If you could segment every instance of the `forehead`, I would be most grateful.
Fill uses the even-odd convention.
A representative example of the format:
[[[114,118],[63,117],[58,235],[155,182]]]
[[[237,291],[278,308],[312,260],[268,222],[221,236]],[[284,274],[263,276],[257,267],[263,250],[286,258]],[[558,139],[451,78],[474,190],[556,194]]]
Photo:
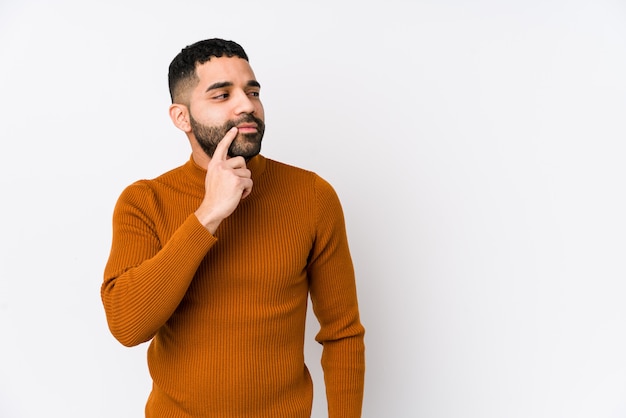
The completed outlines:
[[[217,82],[230,82],[235,85],[240,84],[245,84],[251,80],[256,80],[254,73],[248,62],[244,59],[237,57],[213,57],[208,61],[196,66],[196,73],[199,80],[198,87],[202,88]]]

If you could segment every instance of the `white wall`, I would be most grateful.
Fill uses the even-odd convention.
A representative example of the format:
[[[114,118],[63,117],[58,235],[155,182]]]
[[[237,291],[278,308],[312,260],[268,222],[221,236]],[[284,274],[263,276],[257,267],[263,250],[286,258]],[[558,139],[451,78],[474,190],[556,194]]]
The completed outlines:
[[[167,65],[181,47],[214,35],[239,41],[246,49],[263,88],[267,125],[263,154],[316,171],[335,185],[344,206],[355,265],[367,345],[368,373],[363,417],[489,418],[626,417],[626,201],[625,192],[626,166],[626,4],[619,0],[417,1],[158,1],[2,0],[0,8],[0,416],[9,418],[68,417],[141,417],[150,382],[145,364],[145,346],[124,349],[108,332],[98,291],[109,249],[111,212],[120,190],[135,179],[152,177],[184,162],[190,154],[185,137],[168,121]],[[317,348],[312,339],[317,324],[311,319],[306,353],[317,384],[314,417],[325,417]]]

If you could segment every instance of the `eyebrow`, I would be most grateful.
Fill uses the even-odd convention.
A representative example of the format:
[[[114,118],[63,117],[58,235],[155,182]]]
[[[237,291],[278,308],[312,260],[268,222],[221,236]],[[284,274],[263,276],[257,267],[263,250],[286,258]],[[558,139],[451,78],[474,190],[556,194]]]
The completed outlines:
[[[218,82],[214,83],[207,88],[205,92],[208,92],[212,90],[219,89],[226,87],[232,87],[234,83],[230,82],[225,81],[221,82]],[[255,80],[251,80],[246,83],[247,86],[252,87],[256,87],[260,88],[261,87],[259,82]]]

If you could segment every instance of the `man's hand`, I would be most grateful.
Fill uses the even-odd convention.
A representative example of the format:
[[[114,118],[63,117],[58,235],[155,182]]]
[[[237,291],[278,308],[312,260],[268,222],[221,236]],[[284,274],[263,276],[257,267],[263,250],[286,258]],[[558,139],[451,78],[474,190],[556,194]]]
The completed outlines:
[[[251,172],[247,169],[244,157],[239,156],[231,158],[227,155],[229,147],[237,135],[238,129],[234,126],[219,143],[208,165],[205,183],[205,196],[200,206],[195,213],[200,222],[213,234],[224,219],[234,212],[240,201],[251,193],[252,185]]]

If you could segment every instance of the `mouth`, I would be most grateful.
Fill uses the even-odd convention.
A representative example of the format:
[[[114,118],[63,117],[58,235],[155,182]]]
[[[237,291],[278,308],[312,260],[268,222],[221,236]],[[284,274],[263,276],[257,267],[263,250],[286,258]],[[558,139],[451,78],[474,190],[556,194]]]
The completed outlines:
[[[242,123],[244,124],[237,125],[238,131],[240,133],[256,133],[258,130],[257,125],[253,123]]]

